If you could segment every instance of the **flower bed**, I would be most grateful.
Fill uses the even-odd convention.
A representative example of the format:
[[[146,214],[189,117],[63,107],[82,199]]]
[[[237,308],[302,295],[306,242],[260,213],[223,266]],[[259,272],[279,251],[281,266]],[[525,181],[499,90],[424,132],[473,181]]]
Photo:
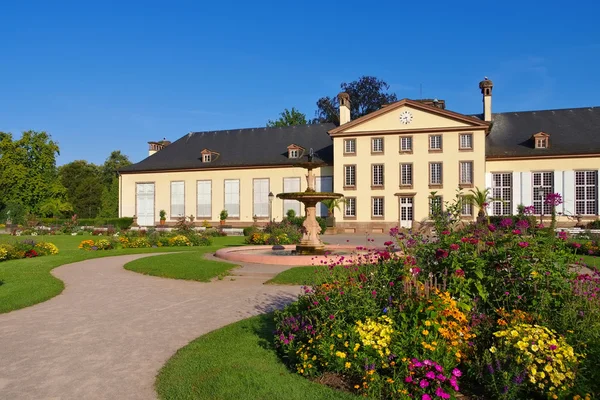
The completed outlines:
[[[570,269],[576,259],[564,233],[556,238],[552,232],[533,226],[529,221],[506,218],[495,224],[454,229],[450,225],[434,240],[394,228],[388,251],[375,254],[380,260],[374,264],[348,265],[332,262],[323,284],[304,288],[304,293],[297,301],[276,314],[276,345],[283,360],[296,372],[308,378],[334,374],[357,394],[375,398],[394,399],[414,398],[418,399],[453,398],[464,393],[486,399],[585,398],[591,393],[600,393],[600,370],[595,366],[600,357],[600,274],[578,275]],[[404,257],[389,257],[390,251],[399,249],[404,252]]]
[[[21,240],[23,241],[18,241],[12,244],[0,244],[0,262],[16,259],[31,258],[58,254],[59,250],[53,243],[47,242],[36,242],[32,240]]]
[[[145,231],[133,231],[123,234],[116,234],[112,236],[95,240],[88,239],[81,242],[79,246],[80,249],[89,251],[108,250],[119,248],[141,248],[164,247],[191,246],[208,246],[212,244],[211,238],[207,235],[199,234],[192,230],[185,232],[161,232],[153,230],[149,232]]]

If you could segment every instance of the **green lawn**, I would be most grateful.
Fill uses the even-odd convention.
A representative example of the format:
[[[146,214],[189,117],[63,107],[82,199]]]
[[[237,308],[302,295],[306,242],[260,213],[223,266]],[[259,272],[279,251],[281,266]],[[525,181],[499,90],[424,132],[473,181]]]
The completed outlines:
[[[221,247],[239,245],[243,244],[243,237],[221,237],[213,238],[213,245],[208,247],[184,247],[129,249],[121,249],[105,251],[84,251],[78,249],[79,243],[83,240],[92,238],[89,236],[71,236],[67,235],[49,236],[24,236],[17,238],[7,235],[0,235],[0,243],[10,243],[16,240],[31,239],[38,241],[46,241],[54,243],[59,249],[59,255],[0,262],[0,313],[4,313],[30,306],[47,300],[61,293],[64,288],[63,282],[51,275],[49,271],[58,266],[88,259],[129,254],[167,252],[194,252],[203,253],[216,250]]]
[[[310,381],[291,371],[279,360],[272,346],[272,333],[274,329],[272,314],[265,314],[235,323],[200,337],[178,351],[159,372],[155,385],[160,399],[177,400],[189,399],[234,400],[244,399],[331,400],[344,400],[357,399],[354,395],[343,393]]]
[[[171,254],[139,259],[126,264],[125,269],[140,273],[147,275],[151,275],[160,277],[208,282],[213,278],[226,275],[228,271],[236,267],[236,265],[224,262],[211,261],[204,258],[205,251],[200,250],[192,253],[188,252],[179,254]]]
[[[327,272],[329,267],[323,266],[302,266],[298,267],[294,267],[282,272],[267,282],[267,284],[294,285],[310,285],[323,283],[328,276]]]
[[[598,267],[600,267],[600,257],[587,255],[582,255],[578,257],[581,258],[583,258],[583,262],[589,266]]]

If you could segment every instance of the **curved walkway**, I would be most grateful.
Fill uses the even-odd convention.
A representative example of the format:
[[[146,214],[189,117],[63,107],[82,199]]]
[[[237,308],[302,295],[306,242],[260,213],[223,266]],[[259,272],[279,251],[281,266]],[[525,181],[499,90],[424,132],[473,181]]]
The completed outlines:
[[[52,270],[53,275],[64,281],[66,287],[62,294],[43,303],[24,309],[0,315],[0,399],[155,399],[156,395],[153,387],[156,374],[165,362],[179,349],[198,336],[233,322],[280,307],[294,299],[301,290],[297,287],[265,285],[261,284],[288,267],[266,266],[250,264],[234,270],[234,276],[221,281],[203,283],[146,276],[122,269],[125,263],[139,258],[158,255],[144,254],[95,259],[62,266]]]

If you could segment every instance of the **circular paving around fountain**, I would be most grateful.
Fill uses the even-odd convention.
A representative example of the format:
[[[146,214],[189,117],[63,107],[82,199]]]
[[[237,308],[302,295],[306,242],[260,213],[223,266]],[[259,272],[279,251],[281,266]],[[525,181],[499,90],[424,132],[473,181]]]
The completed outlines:
[[[319,265],[328,264],[333,261],[341,260],[344,264],[351,264],[359,259],[363,260],[378,249],[368,249],[351,245],[325,245],[326,255],[298,255],[292,252],[296,249],[296,245],[279,246],[280,250],[273,250],[273,246],[267,245],[262,246],[246,246],[223,248],[218,250],[215,254],[215,256],[229,261],[251,263],[275,265],[300,266]]]

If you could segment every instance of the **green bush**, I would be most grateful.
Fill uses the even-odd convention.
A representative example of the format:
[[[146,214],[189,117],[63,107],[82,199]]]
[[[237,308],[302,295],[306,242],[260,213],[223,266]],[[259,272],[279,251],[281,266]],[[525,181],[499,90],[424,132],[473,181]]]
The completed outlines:
[[[77,226],[86,226],[101,227],[109,225],[114,227],[117,229],[129,229],[133,223],[133,218],[129,217],[124,217],[120,218],[81,218],[77,220]],[[71,218],[62,218],[58,219],[52,218],[40,218],[39,221],[40,224],[48,226],[61,226],[71,222]]]
[[[587,229],[600,229],[600,219],[596,219],[596,220],[589,222],[586,226]]]
[[[303,224],[307,217],[296,217],[294,210],[288,210],[288,216],[283,221],[287,221],[296,226],[302,231],[304,229]],[[327,222],[326,218],[316,217],[316,219],[320,227],[320,234],[324,234],[327,228]],[[289,212],[292,211],[292,213]]]
[[[243,228],[243,235],[247,237],[247,236],[251,236],[253,233],[261,231],[255,226],[249,226],[251,227],[247,227]]]

